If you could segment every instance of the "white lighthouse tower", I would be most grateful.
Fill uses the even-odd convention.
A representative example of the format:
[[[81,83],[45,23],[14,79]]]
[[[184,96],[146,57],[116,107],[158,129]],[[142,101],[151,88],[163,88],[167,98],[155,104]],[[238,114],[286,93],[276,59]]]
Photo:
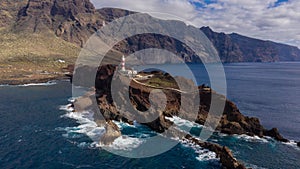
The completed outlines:
[[[136,77],[137,73],[138,75],[137,71],[132,68],[126,69],[126,59],[124,55],[122,57],[121,65],[121,69],[119,70],[120,74],[127,77],[132,78]]]
[[[121,70],[123,72],[127,71],[126,70],[125,66],[126,60],[124,54],[122,57]]]

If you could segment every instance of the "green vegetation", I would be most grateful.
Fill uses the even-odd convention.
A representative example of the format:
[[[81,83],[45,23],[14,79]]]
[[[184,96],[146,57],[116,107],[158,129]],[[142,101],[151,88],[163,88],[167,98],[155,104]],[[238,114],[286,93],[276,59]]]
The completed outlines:
[[[35,80],[53,78],[62,75],[62,68],[66,67],[69,64],[74,64],[76,59],[80,52],[80,48],[74,44],[65,41],[57,37],[53,34],[47,32],[42,34],[18,33],[14,33],[4,28],[0,29],[0,82],[18,81],[29,80]],[[59,60],[63,60],[63,62],[59,62]]]
[[[154,75],[153,77],[149,79],[144,81],[145,84],[152,86],[166,88],[173,88],[178,89],[178,86],[175,80],[174,79],[169,77],[165,75]]]
[[[22,33],[21,32],[16,34],[11,32],[9,32],[4,29],[0,30],[0,60],[2,61],[9,58],[13,58],[32,57],[58,57],[66,59],[78,57],[77,56],[79,53],[79,47],[74,44],[65,41],[57,37],[53,34],[49,33],[38,34]]]

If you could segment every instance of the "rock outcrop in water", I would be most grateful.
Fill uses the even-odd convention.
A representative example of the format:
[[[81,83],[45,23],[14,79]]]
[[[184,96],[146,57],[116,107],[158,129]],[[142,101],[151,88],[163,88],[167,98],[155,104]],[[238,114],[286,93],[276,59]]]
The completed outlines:
[[[220,163],[221,161],[222,166],[228,169],[246,169],[246,167],[234,158],[231,151],[228,147],[224,146],[223,147],[219,145],[212,143],[206,142],[202,142],[188,134],[185,138],[191,141],[195,144],[200,145],[200,146],[216,153],[218,158],[220,158]]]
[[[115,139],[116,139],[121,136],[121,133],[119,128],[116,124],[111,121],[108,121],[106,124],[105,128],[105,132],[100,139],[101,143],[105,145],[108,145],[113,143]]]

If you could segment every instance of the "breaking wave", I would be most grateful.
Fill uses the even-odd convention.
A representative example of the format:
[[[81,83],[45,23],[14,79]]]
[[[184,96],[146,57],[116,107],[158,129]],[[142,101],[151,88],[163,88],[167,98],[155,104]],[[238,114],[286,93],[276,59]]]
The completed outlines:
[[[256,136],[240,135],[232,135],[235,137],[242,140],[249,142],[254,142],[267,143],[271,140],[269,139],[273,139],[269,137],[261,137],[263,138]]]
[[[116,139],[112,144],[108,146],[99,144],[100,139],[105,132],[105,127],[99,127],[94,120],[94,113],[90,111],[79,112],[75,112],[75,111],[72,105],[76,98],[71,98],[67,101],[72,102],[69,104],[60,106],[59,109],[66,112],[66,114],[62,115],[61,118],[68,118],[76,120],[79,125],[77,126],[62,128],[57,128],[57,130],[64,131],[63,137],[71,139],[81,138],[84,135],[88,136],[93,141],[90,143],[83,142],[81,143],[77,143],[79,147],[103,147],[112,149],[116,150],[129,151],[139,146],[147,140],[144,138],[150,137],[156,133],[147,128],[137,123],[135,123],[132,125],[126,123],[114,121],[115,124],[117,124],[123,134],[123,135]],[[132,129],[136,129],[133,132]],[[89,144],[89,146],[86,145]]]
[[[216,153],[204,148],[200,147],[199,145],[195,145],[195,144],[190,142],[190,141],[185,140],[181,140],[180,143],[185,147],[192,148],[195,152],[197,155],[196,159],[200,161],[214,161],[219,162],[219,158],[215,157],[217,156]]]
[[[38,86],[48,86],[55,85],[58,83],[55,81],[48,81],[50,82],[42,83],[31,83],[18,85],[14,85],[4,84],[0,85],[0,87],[23,87]]]
[[[115,140],[114,141],[111,145],[105,147],[111,148],[110,149],[126,151],[130,151],[138,147],[146,141],[144,140],[139,138],[135,138],[127,136],[121,136],[119,137]],[[100,147],[102,147],[106,145],[96,144]]]

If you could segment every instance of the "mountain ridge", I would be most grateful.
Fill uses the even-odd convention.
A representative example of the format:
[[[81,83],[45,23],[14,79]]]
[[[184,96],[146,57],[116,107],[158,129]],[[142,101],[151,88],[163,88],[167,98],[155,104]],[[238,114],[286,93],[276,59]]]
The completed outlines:
[[[38,0],[21,0],[19,5],[13,5],[16,0],[12,1],[5,0],[0,3],[3,9],[0,14],[0,27],[4,28],[4,25],[10,25],[10,31],[17,34],[21,32],[36,34],[41,34],[45,36],[49,36],[57,37],[67,42],[77,45],[79,48],[83,46],[90,36],[103,26],[104,22],[110,22],[118,18],[135,13],[131,11],[114,8],[106,8],[96,9],[90,0],[48,0],[44,1]],[[296,47],[275,42],[262,40],[249,37],[235,33],[227,34],[214,32],[210,27],[204,26],[199,29],[205,34],[215,47],[218,52],[222,62],[266,62],[289,61],[300,61],[300,49]],[[174,40],[167,38],[155,35],[142,35],[139,37],[133,37],[120,43],[119,48],[115,49],[122,53],[130,54],[139,50],[143,50],[140,46],[155,47],[163,47],[167,45],[169,50],[182,56],[186,62],[199,62],[193,54],[191,50],[184,47]]]
[[[96,9],[90,0],[1,0],[0,4],[0,79],[10,80],[34,78],[41,76],[41,72],[47,72],[57,77],[57,72],[62,73],[62,68],[74,64],[79,54],[81,49],[89,38],[106,23],[110,22],[116,19],[137,12],[114,8],[106,8]],[[205,34],[215,47],[218,52],[222,62],[267,62],[290,61],[300,61],[300,50],[296,47],[269,41],[265,41],[248,37],[234,33],[232,34],[219,33],[215,32],[208,27],[199,28]],[[186,63],[201,63],[201,61],[190,48],[181,42],[171,37],[167,37],[162,35],[148,34],[131,37],[120,42],[112,50],[113,56],[128,55],[141,50],[149,48],[165,49],[181,57]],[[16,70],[22,70],[21,74],[16,72]],[[156,62],[164,63],[163,59]],[[59,59],[64,61],[58,63]]]
[[[223,62],[267,62],[290,61],[300,61],[300,49],[294,46],[283,44],[277,42],[273,42],[269,40],[262,40],[254,38],[249,37],[235,33],[228,34],[222,33],[218,33],[214,32],[211,28],[207,27],[203,27],[199,29],[201,29],[211,41],[219,53],[220,57]]]

